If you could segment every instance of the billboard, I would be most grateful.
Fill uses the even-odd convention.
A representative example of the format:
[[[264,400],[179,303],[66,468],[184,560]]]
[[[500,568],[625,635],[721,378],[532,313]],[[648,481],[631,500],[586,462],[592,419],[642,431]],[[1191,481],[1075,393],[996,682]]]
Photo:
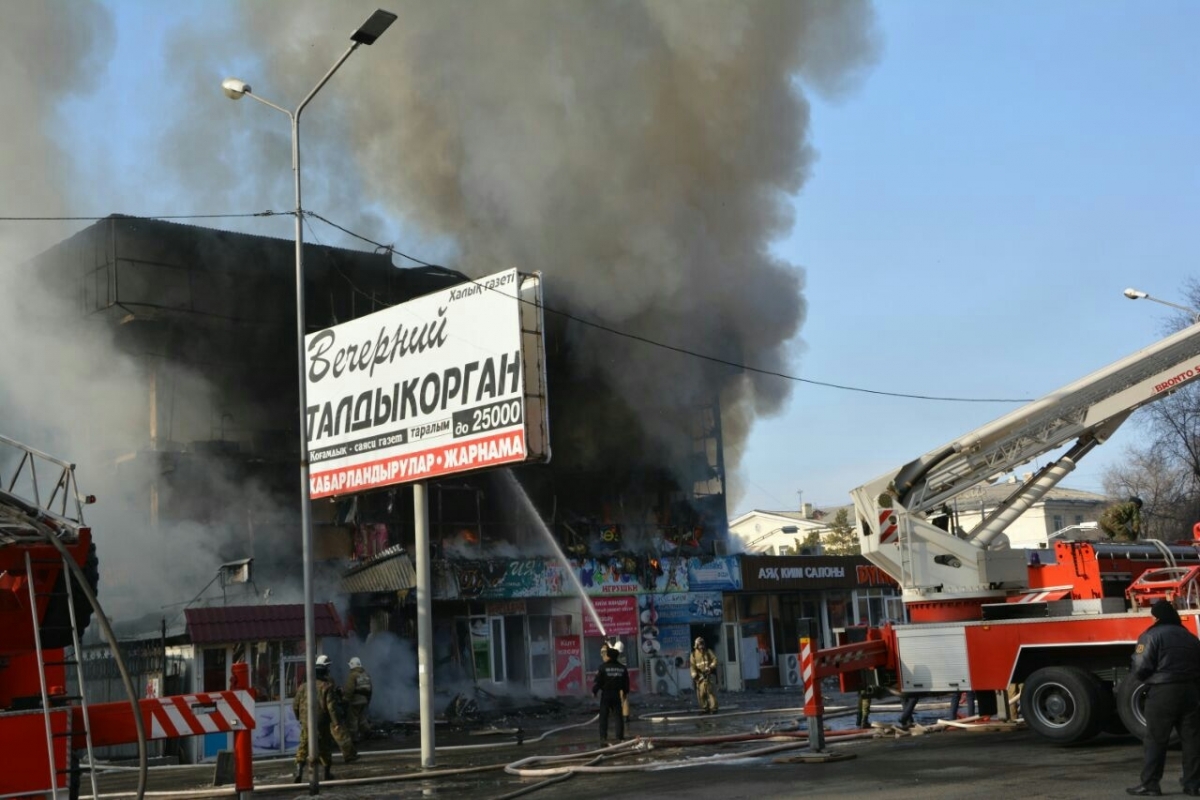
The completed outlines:
[[[549,457],[540,275],[520,275],[513,269],[445,289],[305,336],[306,430],[310,468],[310,494],[313,499]]]

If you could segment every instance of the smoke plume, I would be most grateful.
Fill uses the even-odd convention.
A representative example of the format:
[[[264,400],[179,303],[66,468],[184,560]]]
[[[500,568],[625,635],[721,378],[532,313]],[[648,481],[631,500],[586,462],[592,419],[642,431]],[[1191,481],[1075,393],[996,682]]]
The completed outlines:
[[[618,392],[666,459],[684,420],[669,408],[721,398],[727,470],[733,471],[754,418],[780,410],[790,388],[788,383],[647,344],[647,340],[765,369],[784,371],[804,318],[803,269],[771,254],[771,244],[792,226],[792,201],[812,169],[807,90],[835,96],[852,88],[876,55],[873,11],[865,0],[547,2],[446,0],[384,4],[400,18],[374,46],[360,48],[301,117],[306,206],[367,235],[477,276],[512,267],[545,273],[548,306],[637,337],[569,324],[570,363],[581,385],[601,384]],[[0,154],[0,214],[116,211],[198,213],[289,208],[291,168],[287,119],[249,99],[231,103],[218,89],[224,76],[245,78],[259,95],[290,109],[310,91],[380,0],[229,3],[228,14],[189,13],[161,39],[161,52],[127,110],[160,135],[135,158],[139,171],[88,186],[72,156],[105,131],[76,129],[62,113],[63,101],[95,89],[114,50],[114,25],[104,5],[88,0],[45,0],[6,14],[0,30],[0,92],[11,109]],[[98,512],[107,515],[101,573],[120,563],[125,582],[109,593],[128,592],[153,570],[154,586],[128,608],[178,601],[210,578],[229,541],[188,546],[214,529],[182,531],[168,554],[134,511],[121,506],[114,457],[145,438],[145,379],[97,325],[71,330],[79,298],[48,306],[10,266],[70,234],[66,228],[0,224],[0,313],[20,323],[22,348],[0,347],[0,431],[78,461],[85,491],[104,480]],[[623,436],[598,424],[569,440],[581,454]],[[288,237],[286,225],[254,221],[243,229]],[[581,416],[608,421],[614,414],[598,408]],[[230,507],[254,506],[254,489]],[[106,142],[86,152],[105,159]],[[189,396],[203,406],[206,393],[200,388]],[[552,441],[564,441],[552,418]]]
[[[391,4],[399,19],[374,46],[360,50],[302,118],[312,186],[309,203],[385,242],[412,235],[405,243],[422,254],[446,252],[446,262],[476,277],[513,266],[545,273],[549,306],[655,342],[769,370],[785,370],[805,313],[803,269],[773,256],[769,246],[792,226],[792,201],[813,166],[806,88],[835,96],[851,88],[875,55],[874,14],[867,2],[815,0],[807,2],[457,2]],[[641,417],[640,424],[661,447],[680,440],[681,417],[666,408],[722,400],[727,467],[734,469],[755,417],[779,411],[791,388],[787,383],[575,324],[570,345],[578,376],[612,386]],[[376,0],[352,3],[244,3],[233,39],[262,61],[255,76],[239,75],[276,102],[292,108],[330,64],[338,45],[329,31],[350,31],[374,11]],[[238,122],[205,106],[168,133],[172,153],[245,135],[246,124],[285,127],[264,108],[239,108]],[[244,159],[223,158],[225,169],[250,169],[273,159],[273,185],[287,176],[283,143],[268,144],[257,130]],[[200,186],[214,175],[206,158],[203,171],[181,165],[187,182]],[[192,30],[179,47],[204,60]],[[193,79],[215,86],[212,70]]]

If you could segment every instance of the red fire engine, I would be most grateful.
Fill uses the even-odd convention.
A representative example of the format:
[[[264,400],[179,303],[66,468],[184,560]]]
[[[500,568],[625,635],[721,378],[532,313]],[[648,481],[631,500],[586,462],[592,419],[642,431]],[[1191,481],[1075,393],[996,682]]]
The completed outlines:
[[[1005,713],[996,700],[1018,684],[1020,714],[1035,732],[1058,743],[1082,742],[1105,730],[1144,733],[1144,689],[1128,671],[1135,641],[1152,621],[1146,607],[1160,596],[1174,601],[1190,630],[1198,633],[1200,541],[1057,541],[1044,550],[1010,549],[1004,530],[1075,468],[1078,460],[1109,438],[1134,410],[1165,397],[1200,376],[1200,325],[1193,325],[957,439],[852,491],[863,554],[900,583],[910,623],[869,631],[869,641],[820,653],[818,674],[843,674],[843,688],[852,688],[857,680],[893,680],[903,692],[933,693],[975,690],[984,713]],[[1004,475],[1046,453],[1053,460],[1018,482],[997,508],[969,530],[959,528],[950,503],[964,491]]]
[[[83,524],[83,507],[94,499],[78,494],[73,465],[0,435],[0,753],[8,754],[0,774],[0,797],[77,797],[82,774],[92,777],[92,795],[96,796],[94,747],[139,742],[139,796],[145,793],[146,741],[232,730],[238,755],[238,789],[248,788],[251,740],[246,733],[254,728],[254,704],[244,666],[233,674],[243,682],[229,691],[184,696],[139,699],[123,664],[112,631],[97,602],[98,563],[90,529]],[[80,661],[80,635],[93,618],[110,644],[124,681],[129,701],[88,705]],[[68,695],[68,668],[73,672],[75,695]],[[79,763],[86,752],[86,766]]]

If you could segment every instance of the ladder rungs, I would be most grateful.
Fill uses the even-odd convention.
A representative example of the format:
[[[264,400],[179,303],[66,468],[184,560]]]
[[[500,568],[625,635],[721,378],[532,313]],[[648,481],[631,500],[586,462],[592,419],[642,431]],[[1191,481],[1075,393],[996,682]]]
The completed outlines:
[[[64,660],[60,661],[44,662],[44,666],[50,667],[53,666],[70,666],[77,665],[79,662],[76,660]]]

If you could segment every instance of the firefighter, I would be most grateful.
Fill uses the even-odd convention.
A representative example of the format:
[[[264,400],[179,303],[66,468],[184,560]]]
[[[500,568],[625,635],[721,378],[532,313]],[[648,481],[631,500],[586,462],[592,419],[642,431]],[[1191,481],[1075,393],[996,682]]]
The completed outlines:
[[[624,646],[622,641],[617,637],[612,637],[609,641],[609,647],[617,652],[619,662],[627,668],[628,664],[624,656]],[[626,692],[622,704],[622,714],[624,723],[627,727],[631,721],[630,713],[629,692]]]
[[[346,735],[339,705],[338,690],[329,673],[330,659],[324,654],[316,658],[315,670],[317,701],[317,742],[318,760],[325,768],[324,780],[334,779],[331,770],[333,744],[337,743],[343,754],[345,763],[351,763],[359,758],[352,740]],[[301,725],[300,740],[295,759],[294,783],[300,783],[303,779],[305,765],[308,759],[309,737],[307,707],[307,682],[301,682],[293,701],[293,710]]]
[[[609,713],[616,713],[616,736],[618,740],[624,740],[624,717],[622,713],[622,706],[626,699],[630,687],[628,670],[619,660],[619,652],[611,647],[605,647],[606,660],[597,671],[592,688],[593,696],[599,695],[601,704],[599,714],[600,738],[602,744],[607,744],[608,724]]]
[[[715,682],[717,663],[716,655],[707,648],[705,640],[701,637],[697,637],[689,661],[691,678],[695,688],[697,700],[701,713],[716,714],[718,709]]]
[[[343,692],[347,703],[347,728],[349,736],[356,744],[366,738],[370,730],[367,715],[367,710],[371,699],[372,691],[371,678],[358,657],[352,657],[348,663],[350,669],[345,683]]]
[[[1146,683],[1149,689],[1145,702],[1146,733],[1144,743],[1144,758],[1140,785],[1126,789],[1128,794],[1139,796],[1161,796],[1160,781],[1163,775],[1167,751],[1172,729],[1178,730],[1182,747],[1182,781],[1185,795],[1200,796],[1200,657],[1200,641],[1184,627],[1178,613],[1169,601],[1159,598],[1150,609],[1156,622],[1138,638],[1131,669],[1135,676]]]
[[[1141,537],[1142,529],[1141,510],[1143,506],[1142,498],[1132,495],[1127,501],[1110,506],[1104,510],[1099,519],[1099,524],[1102,530],[1111,538],[1118,541],[1136,541]]]

